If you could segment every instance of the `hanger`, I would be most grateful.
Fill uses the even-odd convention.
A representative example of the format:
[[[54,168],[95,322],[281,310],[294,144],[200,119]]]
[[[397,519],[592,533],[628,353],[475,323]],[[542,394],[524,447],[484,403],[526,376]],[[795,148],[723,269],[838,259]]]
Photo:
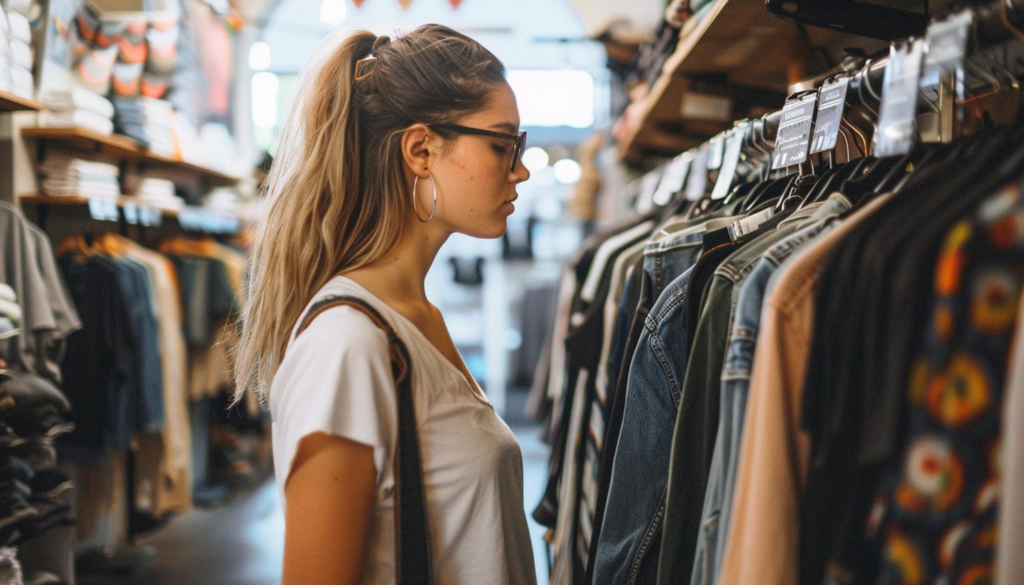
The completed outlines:
[[[127,253],[128,247],[124,239],[111,233],[102,234],[94,239],[94,248],[110,256],[117,258],[123,257]]]
[[[78,263],[84,263],[89,259],[96,255],[95,251],[87,240],[85,235],[79,234],[77,235],[67,236],[56,249],[55,256],[60,257],[71,254],[74,261]]]

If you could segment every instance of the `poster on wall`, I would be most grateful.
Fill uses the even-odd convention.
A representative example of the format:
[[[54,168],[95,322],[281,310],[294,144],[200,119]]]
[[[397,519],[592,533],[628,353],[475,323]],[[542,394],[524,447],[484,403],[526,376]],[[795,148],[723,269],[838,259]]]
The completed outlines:
[[[53,91],[66,91],[69,87],[72,55],[71,48],[74,20],[82,4],[82,0],[50,0],[46,5],[45,16],[38,24],[34,34],[34,43],[37,49],[36,69],[38,81],[36,91],[37,98],[42,99]]]
[[[204,0],[184,0],[182,4],[181,39],[178,58],[179,66],[175,81],[175,90],[169,98],[181,112],[185,112],[196,127],[200,128],[209,123],[219,123],[232,130],[232,117],[234,73],[234,52],[235,34],[241,23],[234,7],[226,2],[208,2]]]

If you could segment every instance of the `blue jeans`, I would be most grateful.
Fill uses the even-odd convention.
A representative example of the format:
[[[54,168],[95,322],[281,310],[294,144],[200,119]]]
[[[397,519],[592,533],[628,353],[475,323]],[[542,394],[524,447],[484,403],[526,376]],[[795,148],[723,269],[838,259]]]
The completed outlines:
[[[671,441],[689,349],[687,333],[682,324],[689,270],[672,281],[661,294],[648,316],[630,367],[622,424],[613,463],[613,469],[594,564],[594,583],[654,583],[656,579],[661,523],[664,517],[664,503]],[[644,562],[648,557],[656,562]]]
[[[658,299],[667,285],[693,265],[699,252],[704,232],[697,233],[648,244],[644,248],[643,269],[651,278],[653,299]],[[628,306],[628,299],[625,295],[620,303],[612,347],[607,366],[608,380],[614,383],[618,378],[632,314],[633,307]],[[630,287],[627,280],[626,291]],[[636,274],[629,277],[635,278]]]

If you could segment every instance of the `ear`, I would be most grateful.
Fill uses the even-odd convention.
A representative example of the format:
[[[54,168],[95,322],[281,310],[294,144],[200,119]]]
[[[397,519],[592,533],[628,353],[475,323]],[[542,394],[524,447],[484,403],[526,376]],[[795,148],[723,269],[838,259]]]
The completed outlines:
[[[436,154],[435,133],[423,123],[416,123],[405,130],[401,138],[401,153],[406,166],[417,176],[426,178],[433,159]]]

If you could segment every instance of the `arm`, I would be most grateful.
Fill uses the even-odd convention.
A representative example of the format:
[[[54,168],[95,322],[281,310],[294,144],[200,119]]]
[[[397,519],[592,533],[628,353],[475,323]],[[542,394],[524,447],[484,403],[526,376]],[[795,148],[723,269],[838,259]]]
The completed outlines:
[[[376,471],[371,447],[343,438],[319,432],[304,437],[301,441],[285,488],[286,518],[284,562],[282,585],[357,583],[361,577],[372,515]]]

